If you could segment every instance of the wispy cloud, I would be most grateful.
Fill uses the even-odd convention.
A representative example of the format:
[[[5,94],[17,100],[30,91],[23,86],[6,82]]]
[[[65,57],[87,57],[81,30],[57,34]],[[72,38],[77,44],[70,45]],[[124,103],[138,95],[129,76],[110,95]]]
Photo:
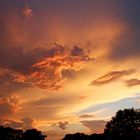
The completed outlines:
[[[88,114],[83,114],[78,117],[83,118],[90,118],[94,117],[94,115]]]
[[[140,80],[138,79],[128,79],[130,80],[126,80],[125,82],[128,87],[139,86],[140,84]]]
[[[131,70],[127,70],[115,71],[108,72],[108,73],[98,78],[91,82],[91,85],[100,85],[104,84],[117,80],[117,79],[122,77],[123,76],[129,75],[135,72],[135,70],[133,69],[129,69]]]

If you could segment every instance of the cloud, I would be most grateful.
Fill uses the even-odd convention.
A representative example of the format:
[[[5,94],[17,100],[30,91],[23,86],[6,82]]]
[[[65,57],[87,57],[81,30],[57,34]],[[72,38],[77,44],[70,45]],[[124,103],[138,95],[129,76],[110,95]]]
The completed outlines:
[[[22,129],[22,122],[14,121],[13,120],[1,119],[0,124],[1,125],[6,127],[10,127],[16,129]]]
[[[0,77],[0,96],[10,96],[16,92],[17,92],[22,89],[28,87],[30,87],[30,85],[28,85],[25,83],[26,84],[19,83],[15,81],[13,81],[13,77],[11,77],[11,75],[8,71],[4,70],[2,75]]]
[[[6,119],[1,119],[0,124],[1,125],[5,126],[6,127],[10,127],[16,129],[25,129],[23,130],[31,129],[36,127],[36,124],[35,119],[34,119],[30,116],[26,116],[28,117],[25,117],[19,121],[15,121]]]
[[[90,121],[84,120],[86,121],[81,121],[82,124],[91,130],[91,133],[103,133],[105,126],[107,122],[103,120],[96,120]]]
[[[23,127],[22,125],[23,130],[24,129],[30,129],[34,128],[36,123],[35,124],[35,119],[34,119],[30,116],[28,116],[26,117],[22,119],[21,119]]]
[[[68,127],[65,127],[70,123],[66,122],[59,122],[58,124],[59,128],[62,128],[60,129],[64,130]]]
[[[138,79],[128,79],[130,80],[126,80],[125,82],[128,87],[131,87],[140,85],[140,80]]]
[[[116,112],[121,109],[130,108],[134,107],[135,109],[138,108],[139,108],[139,102],[138,102],[140,99],[140,95],[139,94],[132,97],[126,98],[122,98],[121,100],[117,100],[115,101],[109,102],[98,104],[94,105],[96,104],[94,104],[86,109],[85,108],[82,112],[81,110],[81,113],[94,113],[96,117],[99,116],[104,116],[102,117],[106,118],[110,117],[114,115],[114,112]]]
[[[3,72],[5,71],[5,74],[8,74],[12,77],[10,77],[14,82],[18,83],[27,84],[30,86],[36,86],[42,89],[52,90],[56,90],[62,87],[62,84],[65,80],[65,76],[63,76],[63,71],[68,70],[70,70],[79,71],[82,67],[85,62],[92,61],[92,57],[91,59],[86,53],[85,54],[83,49],[77,46],[72,47],[71,49],[61,45],[57,44],[53,44],[53,46],[50,46],[46,48],[37,48],[27,52],[24,52],[23,49],[17,48],[7,48],[7,52],[5,48],[1,48],[0,62],[0,66]]]
[[[56,120],[56,116],[57,116],[57,120],[59,120],[66,116],[63,114],[66,114],[67,110],[69,110],[69,112],[74,112],[79,109],[79,96],[76,97],[76,96],[71,95],[71,93],[63,94],[59,93],[61,94],[55,94],[55,96],[52,96],[51,94],[46,97],[40,98],[42,99],[38,99],[31,101],[27,102],[23,105],[24,107],[24,111],[25,109],[27,114],[31,114],[33,116],[37,119],[43,119],[52,120],[52,119]],[[75,106],[74,110],[71,105],[73,104]],[[80,101],[81,104],[84,101]],[[43,113],[46,112],[48,113]],[[39,115],[42,114],[44,115]]]
[[[23,15],[24,16],[28,18],[33,16],[33,12],[31,8],[30,8],[28,4],[26,4],[24,8],[22,13]]]
[[[133,69],[129,69],[131,70],[127,70],[115,71],[108,72],[108,73],[98,78],[91,82],[91,85],[100,85],[108,83],[118,79],[119,78],[121,78],[123,76],[129,75],[135,72],[135,70]]]
[[[83,118],[89,118],[94,117],[94,115],[84,114],[83,114],[78,117]]]
[[[21,108],[21,102],[19,98],[15,96],[11,96],[9,97],[0,97],[0,118],[6,117],[7,115],[12,114],[18,112]]]

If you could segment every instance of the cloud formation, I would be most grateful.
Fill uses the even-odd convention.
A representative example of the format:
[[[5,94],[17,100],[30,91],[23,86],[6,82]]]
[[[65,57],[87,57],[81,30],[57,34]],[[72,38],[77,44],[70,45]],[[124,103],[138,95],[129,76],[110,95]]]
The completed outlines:
[[[21,102],[19,98],[14,96],[9,96],[11,97],[0,97],[0,118],[6,117],[7,115],[12,114],[18,112],[21,108]]]
[[[51,46],[44,48],[39,48],[26,52],[23,51],[23,49],[15,48],[7,48],[6,52],[6,48],[1,48],[0,59],[1,74],[8,74],[12,77],[10,77],[14,82],[19,83],[27,84],[30,86],[36,86],[42,89],[52,90],[56,90],[60,88],[62,84],[65,79],[65,77],[63,77],[63,72],[66,70],[70,70],[79,71],[82,67],[84,63],[93,60],[93,59],[88,56],[84,51],[83,49],[77,46],[72,47],[71,49],[67,47],[57,44],[53,44],[53,46]],[[9,58],[9,53],[11,54]]]
[[[98,118],[99,113],[101,117],[107,117],[115,111],[121,108],[134,106],[138,107],[139,99],[135,101],[135,99],[124,99],[120,101],[112,102],[99,105],[102,101],[112,100],[127,96],[130,93],[134,94],[139,92],[138,88],[129,90],[129,88],[119,87],[114,93],[114,88],[110,89],[107,89],[108,87],[99,88],[95,86],[95,92],[90,88],[86,82],[93,80],[90,85],[102,85],[117,80],[121,80],[122,77],[131,74],[131,70],[115,70],[111,69],[107,74],[104,67],[112,65],[118,67],[118,61],[116,66],[116,60],[119,60],[119,67],[129,68],[138,66],[135,61],[131,61],[133,57],[139,58],[140,50],[139,43],[140,45],[140,20],[139,16],[140,10],[140,1],[136,0],[129,0],[125,1],[119,0],[68,0],[70,1],[62,0],[57,1],[53,0],[40,1],[36,0],[31,1],[25,0],[1,0],[0,3],[0,72],[0,115],[2,119],[3,116],[12,117],[18,116],[15,120],[20,116],[25,116],[29,114],[42,121],[58,121],[68,114],[72,115],[72,113],[77,111],[80,120]],[[34,119],[26,117],[18,122],[10,121],[6,120],[8,124],[16,128],[31,128]],[[26,101],[30,101],[24,103],[23,110],[12,116],[11,115],[17,112],[20,107],[20,103],[13,101],[13,94],[10,93],[19,94]],[[65,84],[64,90],[59,94],[44,95],[38,88],[48,91],[53,91],[61,88],[66,79],[71,79]],[[135,85],[139,85],[139,79],[131,79],[126,81],[126,85],[130,87]],[[92,65],[91,63],[87,64],[85,69],[82,71],[85,63],[93,60],[85,50],[97,57],[97,61]],[[93,104],[92,98],[96,103],[86,112],[82,112],[80,116],[78,112],[88,107]],[[56,124],[58,129],[58,124],[59,124],[62,130],[68,126],[62,121]],[[81,129],[81,126],[74,125],[73,130],[76,128]],[[55,42],[68,45],[68,46],[50,43]],[[96,79],[91,79],[91,76],[95,78],[95,74],[100,76]],[[123,59],[130,60],[127,64],[124,63]],[[100,69],[106,73],[100,75]],[[89,122],[85,122],[84,125],[89,125]],[[88,115],[92,112],[95,116]],[[102,97],[106,92],[106,98]],[[47,43],[52,45],[42,45]],[[30,86],[30,89],[24,89]],[[50,139],[56,139],[51,136]],[[75,46],[72,44],[80,44]],[[25,124],[23,127],[23,121]]]
[[[91,133],[102,133],[104,130],[105,126],[107,122],[103,120],[98,120],[88,121],[84,120],[86,121],[81,121],[82,124],[87,127],[91,130]]]
[[[83,118],[90,118],[95,116],[93,115],[87,114],[83,114],[78,117]]]
[[[31,129],[36,127],[36,124],[35,119],[34,119],[30,116],[26,116],[28,117],[25,117],[19,121],[15,121],[6,119],[1,119],[0,124],[1,125],[5,126],[6,127],[10,127],[16,129],[25,129],[23,130]]]
[[[131,70],[127,70],[115,71],[108,72],[108,73],[98,78],[91,82],[91,85],[100,85],[108,83],[118,79],[119,78],[121,78],[123,76],[129,75],[135,72],[135,70],[133,69],[129,69]]]
[[[22,128],[26,130],[26,129],[30,129],[35,128],[36,125],[35,120],[36,119],[34,119],[30,116],[26,116],[28,117],[23,117],[25,118],[21,119],[22,124]]]
[[[66,122],[59,122],[58,125],[58,127],[62,129],[63,130],[65,130],[66,129],[68,124],[70,123]]]
[[[131,87],[140,85],[140,80],[138,79],[128,79],[130,80],[126,80],[125,82],[128,87]]]

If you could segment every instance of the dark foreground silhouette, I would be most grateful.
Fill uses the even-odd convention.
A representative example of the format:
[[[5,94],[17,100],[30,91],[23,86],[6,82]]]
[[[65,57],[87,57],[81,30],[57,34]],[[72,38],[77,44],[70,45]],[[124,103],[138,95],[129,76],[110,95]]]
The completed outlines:
[[[62,140],[140,140],[140,112],[133,109],[133,108],[131,109],[120,110],[116,113],[115,117],[112,117],[111,121],[108,122],[104,130],[104,133],[102,134],[97,134],[87,135],[83,133],[67,134],[66,134]],[[6,128],[2,126],[0,126],[0,140],[46,140],[44,139],[48,136],[42,135],[41,131],[34,129],[24,131],[22,130],[17,130],[10,128]]]
[[[65,137],[61,140],[140,140],[140,112],[133,109],[133,108],[131,109],[120,110],[116,113],[115,117],[112,117],[111,121],[108,122],[106,126],[103,134],[98,134],[86,135],[82,133],[70,134],[65,135]]]
[[[0,140],[45,140],[45,137],[47,136],[43,135],[42,135],[41,131],[37,131],[36,129],[26,130],[24,133],[23,130],[15,130],[11,128],[6,127],[8,128],[6,128],[2,126],[0,126]]]

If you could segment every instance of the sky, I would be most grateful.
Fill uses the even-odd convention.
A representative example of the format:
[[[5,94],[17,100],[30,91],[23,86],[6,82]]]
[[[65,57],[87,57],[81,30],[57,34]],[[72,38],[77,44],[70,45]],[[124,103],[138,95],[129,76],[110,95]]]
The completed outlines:
[[[127,108],[140,108],[140,30],[140,1],[136,0],[41,0],[1,0],[0,3],[0,125],[9,126],[16,129],[27,129],[36,128],[48,135],[47,140],[60,140],[65,134],[70,133],[83,132],[87,134],[96,133],[102,133],[106,124],[115,114],[116,110]]]

